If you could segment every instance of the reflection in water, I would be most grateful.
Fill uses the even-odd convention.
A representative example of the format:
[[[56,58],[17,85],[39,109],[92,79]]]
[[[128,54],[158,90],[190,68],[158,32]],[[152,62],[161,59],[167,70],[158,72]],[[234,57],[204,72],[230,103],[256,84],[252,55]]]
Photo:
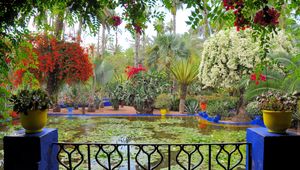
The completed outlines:
[[[49,118],[47,127],[52,128],[58,128],[59,134],[59,141],[64,142],[86,142],[109,143],[125,144],[130,143],[209,143],[232,142],[241,142],[245,141],[245,128],[222,127],[204,124],[200,124],[196,118],[191,116],[187,117],[109,117],[78,117],[74,116],[58,117],[51,116]],[[6,134],[11,134],[16,127],[20,128],[20,126],[18,125],[1,127],[0,131],[3,137]],[[2,143],[0,146],[1,151],[0,156],[0,160],[3,160]],[[120,151],[126,154],[127,151],[125,147],[121,147]],[[134,160],[131,160],[131,166],[134,166]],[[122,165],[123,169],[127,169],[126,165]],[[162,167],[166,167],[166,165],[162,163]],[[131,169],[140,169],[136,167]],[[137,151],[133,148],[133,152]],[[92,161],[96,164],[95,160]]]

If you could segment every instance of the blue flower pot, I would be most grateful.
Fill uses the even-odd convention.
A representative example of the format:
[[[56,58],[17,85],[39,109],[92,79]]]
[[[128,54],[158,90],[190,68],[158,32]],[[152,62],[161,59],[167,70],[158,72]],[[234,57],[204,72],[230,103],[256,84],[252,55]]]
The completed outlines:
[[[73,107],[67,107],[68,113],[68,114],[72,114],[73,112]]]

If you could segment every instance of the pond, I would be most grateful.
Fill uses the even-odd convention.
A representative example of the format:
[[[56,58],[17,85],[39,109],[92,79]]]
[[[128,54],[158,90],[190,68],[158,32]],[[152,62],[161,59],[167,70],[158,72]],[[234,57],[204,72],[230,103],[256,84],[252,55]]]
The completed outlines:
[[[199,124],[197,119],[193,116],[181,117],[68,117],[58,116],[60,117],[50,116],[49,118],[47,127],[52,128],[57,128],[59,133],[59,142],[81,142],[114,143],[157,143],[162,144],[169,143],[167,144],[188,143],[212,143],[235,142],[245,142],[246,133],[245,128],[222,127],[216,126]],[[2,127],[1,130],[1,136],[12,133],[15,129],[19,129],[21,126],[15,123],[17,125]],[[0,159],[3,160],[2,139],[0,148],[1,152]]]

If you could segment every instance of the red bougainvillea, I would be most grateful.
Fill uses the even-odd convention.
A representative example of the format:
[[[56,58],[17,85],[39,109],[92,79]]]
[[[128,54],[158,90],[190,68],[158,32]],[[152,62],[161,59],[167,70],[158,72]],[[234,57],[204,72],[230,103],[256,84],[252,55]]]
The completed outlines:
[[[113,26],[117,27],[118,26],[122,23],[122,21],[120,17],[118,16],[112,16],[111,21]]]
[[[234,13],[236,17],[236,19],[234,23],[234,26],[236,26],[237,31],[240,31],[240,29],[245,30],[245,29],[250,27],[250,22],[246,19],[244,17],[241,11],[242,10],[240,6],[239,8],[234,11]]]
[[[265,82],[267,79],[266,75],[260,74],[262,73],[258,74],[253,73],[253,74],[250,75],[250,79],[251,81],[255,81],[255,83],[257,86],[260,82],[261,81]]]
[[[137,33],[141,34],[142,32],[142,30],[141,26],[137,25],[134,25],[134,29],[136,32]]]
[[[88,55],[82,47],[78,43],[72,42],[58,42],[54,37],[48,38],[45,36],[37,36],[32,42],[36,48],[35,47],[35,51],[38,56],[39,63],[38,65],[39,69],[38,72],[43,80],[47,78],[49,74],[55,71],[58,75],[58,79],[64,80],[69,83],[80,81],[87,81],[93,74],[92,64],[89,60]]]
[[[223,0],[223,4],[227,11],[228,10],[229,10],[237,8],[243,5],[243,0]]]
[[[244,30],[249,27],[250,27],[252,19],[249,18],[244,16],[242,10],[244,7],[244,1],[242,0],[223,0],[223,4],[226,10],[234,10],[234,13],[236,17],[234,24],[234,26],[236,26],[238,32],[240,29]],[[259,10],[256,14],[254,18],[253,23],[263,26],[274,26],[278,25],[279,21],[279,18],[280,14],[277,10],[273,8],[268,8],[270,7],[266,6],[261,10]]]
[[[278,25],[279,21],[279,19],[280,13],[276,12],[278,11],[273,8],[269,8],[267,5],[265,8],[257,12],[254,19],[254,23],[259,24],[263,26],[267,26],[269,25],[274,26]]]
[[[42,84],[48,82],[46,81],[65,82],[69,84],[75,82],[82,81],[86,81],[93,75],[93,71],[92,64],[89,60],[87,52],[77,43],[73,42],[57,41],[54,37],[50,37],[43,35],[38,35],[30,38],[30,42],[32,43],[33,47],[33,51],[37,56],[36,62],[33,62],[34,58],[29,57],[22,61],[24,65],[31,63],[36,63],[36,68],[30,70]],[[24,70],[20,69],[15,72],[16,79],[17,83],[20,83]],[[51,80],[49,78],[49,76],[52,76]]]
[[[126,75],[127,73],[127,78],[129,79],[133,77],[135,75],[142,71],[146,71],[146,69],[142,67],[143,66],[139,64],[138,67],[127,66],[125,70]]]

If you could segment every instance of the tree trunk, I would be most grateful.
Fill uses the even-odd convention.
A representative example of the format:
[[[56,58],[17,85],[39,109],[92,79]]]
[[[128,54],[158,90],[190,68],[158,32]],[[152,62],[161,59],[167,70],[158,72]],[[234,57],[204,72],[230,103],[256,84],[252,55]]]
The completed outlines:
[[[97,39],[97,55],[100,59],[101,58],[100,49],[100,27],[99,27]]]
[[[60,11],[56,18],[55,25],[55,37],[59,40],[61,40],[61,38],[63,27],[64,23],[63,25],[64,13],[64,11]]]
[[[116,54],[118,49],[118,30],[116,27],[115,34],[115,49],[114,54]]]
[[[140,33],[136,32],[135,35],[135,53],[134,62],[134,66],[137,67],[139,63],[139,53],[140,39]]]
[[[176,2],[177,1],[173,0],[172,4],[172,8],[173,8],[171,12],[173,16],[173,34],[176,35],[176,15],[177,11],[176,6]]]
[[[51,96],[51,98],[53,102],[54,106],[54,111],[55,109],[58,113],[60,111],[60,107],[58,101],[58,94],[59,86],[56,73],[57,71],[57,69],[54,69],[54,71],[49,73],[47,82],[46,86],[46,90],[49,96]]]
[[[77,38],[76,36],[77,43],[79,43],[80,45],[81,39],[82,28],[83,20],[81,16],[79,19],[79,27],[77,33]]]
[[[185,107],[185,100],[187,92],[187,85],[182,84],[181,86],[180,97],[179,111],[182,115],[184,113]]]
[[[237,90],[239,90],[239,100],[237,104],[237,107],[236,116],[232,117],[231,121],[242,122],[247,122],[251,121],[250,117],[246,114],[245,107],[245,102],[244,98],[245,88],[243,87],[241,87]]]
[[[85,106],[82,106],[82,114],[85,114]]]
[[[140,57],[140,64],[144,65],[146,63],[145,59],[146,51],[146,46],[145,48],[146,44],[146,36],[144,33],[142,36],[142,53]]]
[[[245,102],[244,97],[245,89],[244,87],[240,87],[239,90],[239,100],[237,104],[237,109],[236,113],[237,115],[240,114],[245,114]]]
[[[203,12],[204,20],[204,26],[203,24],[204,30],[204,36],[206,40],[212,33],[208,19],[207,15],[208,15],[206,7],[206,0],[203,0],[204,6]]]
[[[106,43],[105,38],[105,32],[106,28],[104,24],[102,24],[102,41],[101,48],[102,52],[101,50],[101,56],[103,57],[105,53],[106,48],[105,45],[106,45],[105,41]]]

